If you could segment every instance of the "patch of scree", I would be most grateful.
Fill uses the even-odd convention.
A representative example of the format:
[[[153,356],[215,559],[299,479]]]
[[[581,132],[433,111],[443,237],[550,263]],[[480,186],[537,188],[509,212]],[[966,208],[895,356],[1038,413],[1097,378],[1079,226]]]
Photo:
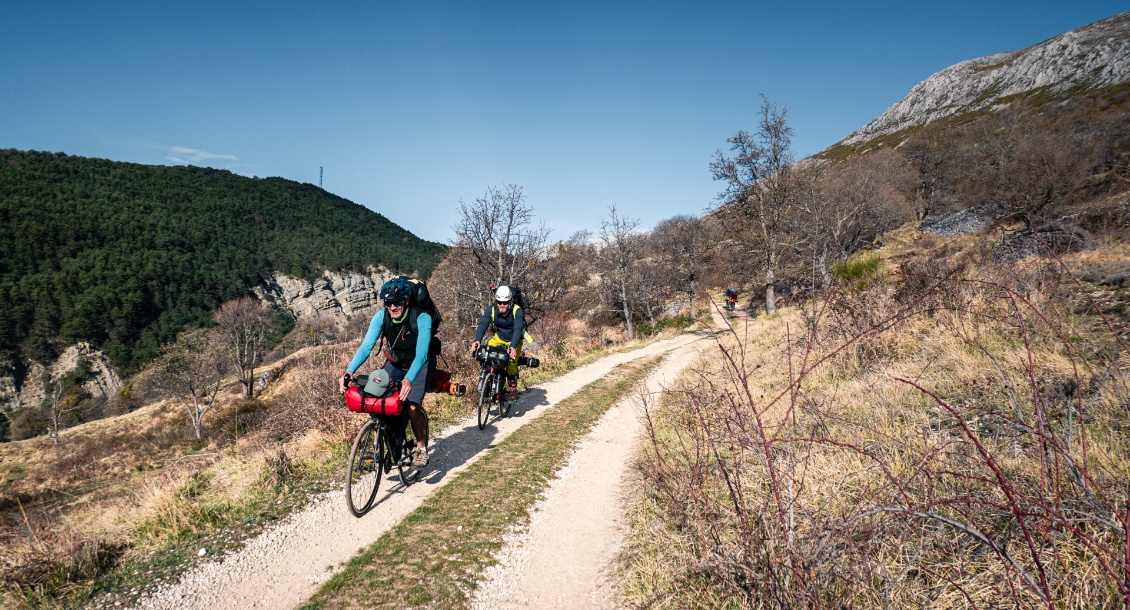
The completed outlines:
[[[1002,216],[1004,212],[1003,208],[996,204],[986,204],[955,212],[927,218],[916,227],[920,232],[946,237],[956,237],[972,233],[980,229],[988,222]]]

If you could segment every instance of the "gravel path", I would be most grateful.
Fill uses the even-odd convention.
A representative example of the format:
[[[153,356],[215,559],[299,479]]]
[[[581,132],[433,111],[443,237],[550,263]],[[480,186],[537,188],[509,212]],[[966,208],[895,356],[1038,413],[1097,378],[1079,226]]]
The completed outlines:
[[[622,507],[623,479],[629,468],[643,429],[641,418],[642,399],[637,394],[612,407],[585,438],[552,483],[532,514],[528,529],[510,534],[496,558],[500,562],[488,570],[476,591],[472,606],[476,610],[511,610],[541,608],[588,610],[620,607],[613,561],[621,547],[626,529]],[[673,382],[684,367],[695,358],[688,354],[670,359],[648,377],[646,388],[648,395],[654,395]]]
[[[164,585],[134,606],[141,609],[219,610],[229,608],[292,608],[302,603],[348,559],[378,538],[486,450],[569,395],[623,363],[682,348],[696,340],[696,336],[684,335],[629,352],[611,355],[573,371],[541,387],[533,387],[523,393],[507,419],[491,422],[485,430],[478,430],[473,417],[445,432],[433,442],[434,456],[419,482],[405,489],[393,477],[382,482],[376,506],[360,520],[349,514],[340,491],[318,496],[308,508],[289,517],[248,543],[244,548],[219,560],[202,563],[183,575],[178,583]]]

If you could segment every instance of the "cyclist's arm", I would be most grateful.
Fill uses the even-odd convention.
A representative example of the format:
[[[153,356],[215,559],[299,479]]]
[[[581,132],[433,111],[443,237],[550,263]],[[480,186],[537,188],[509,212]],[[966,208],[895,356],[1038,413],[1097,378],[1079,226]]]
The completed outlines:
[[[351,374],[366,361],[370,354],[379,337],[383,327],[384,313],[383,308],[374,315],[361,345],[350,362],[346,372]],[[430,332],[430,317],[429,319],[429,334]]]
[[[423,368],[428,356],[428,349],[431,343],[432,331],[432,319],[429,313],[420,313],[417,319],[418,336],[415,356],[408,370],[405,375],[410,384],[414,384],[417,376]]]
[[[475,342],[481,343],[487,329],[491,323],[491,311],[493,306],[492,304],[484,313],[477,328]]]
[[[510,346],[516,349],[523,338],[523,331],[525,327],[524,314],[523,308],[519,307],[515,307],[514,318],[514,325],[513,334],[510,342]]]

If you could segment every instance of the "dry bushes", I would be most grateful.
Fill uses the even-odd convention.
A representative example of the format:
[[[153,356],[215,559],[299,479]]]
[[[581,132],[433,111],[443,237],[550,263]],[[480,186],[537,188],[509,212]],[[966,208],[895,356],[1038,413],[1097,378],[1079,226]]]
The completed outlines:
[[[1044,262],[1021,268],[907,262],[896,280],[876,283],[858,293],[832,295],[808,321],[797,315],[758,321],[720,341],[714,358],[695,367],[684,385],[669,393],[664,409],[650,409],[649,440],[641,465],[644,494],[634,511],[636,542],[628,554],[629,596],[641,608],[736,607],[1110,607],[1130,604],[1130,379],[1126,370],[1130,351],[1100,315],[1069,315],[1058,269]]]
[[[345,442],[350,440],[358,427],[356,416],[345,409],[342,397],[338,390],[338,379],[347,366],[356,348],[352,345],[339,345],[308,349],[294,357],[288,364],[279,381],[271,385],[264,398],[278,406],[270,418],[264,422],[262,430],[266,435],[280,440],[292,438],[311,429],[318,429],[335,441]]]

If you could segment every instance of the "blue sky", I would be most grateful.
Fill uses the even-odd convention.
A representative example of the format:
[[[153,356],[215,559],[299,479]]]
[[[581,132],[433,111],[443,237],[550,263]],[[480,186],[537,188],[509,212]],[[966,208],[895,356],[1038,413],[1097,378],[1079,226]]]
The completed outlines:
[[[317,184],[324,166],[324,189],[378,211],[424,239],[450,242],[458,203],[482,196],[488,186],[518,185],[557,239],[596,225],[611,203],[646,227],[677,213],[698,214],[713,204],[722,185],[710,179],[709,158],[735,131],[754,128],[761,94],[788,107],[798,157],[818,152],[878,116],[926,77],[959,61],[1024,47],[1130,8],[1130,0],[827,2],[382,2],[155,2],[0,0],[0,148],[52,151],[138,163],[207,165],[250,176],[277,176]]]

